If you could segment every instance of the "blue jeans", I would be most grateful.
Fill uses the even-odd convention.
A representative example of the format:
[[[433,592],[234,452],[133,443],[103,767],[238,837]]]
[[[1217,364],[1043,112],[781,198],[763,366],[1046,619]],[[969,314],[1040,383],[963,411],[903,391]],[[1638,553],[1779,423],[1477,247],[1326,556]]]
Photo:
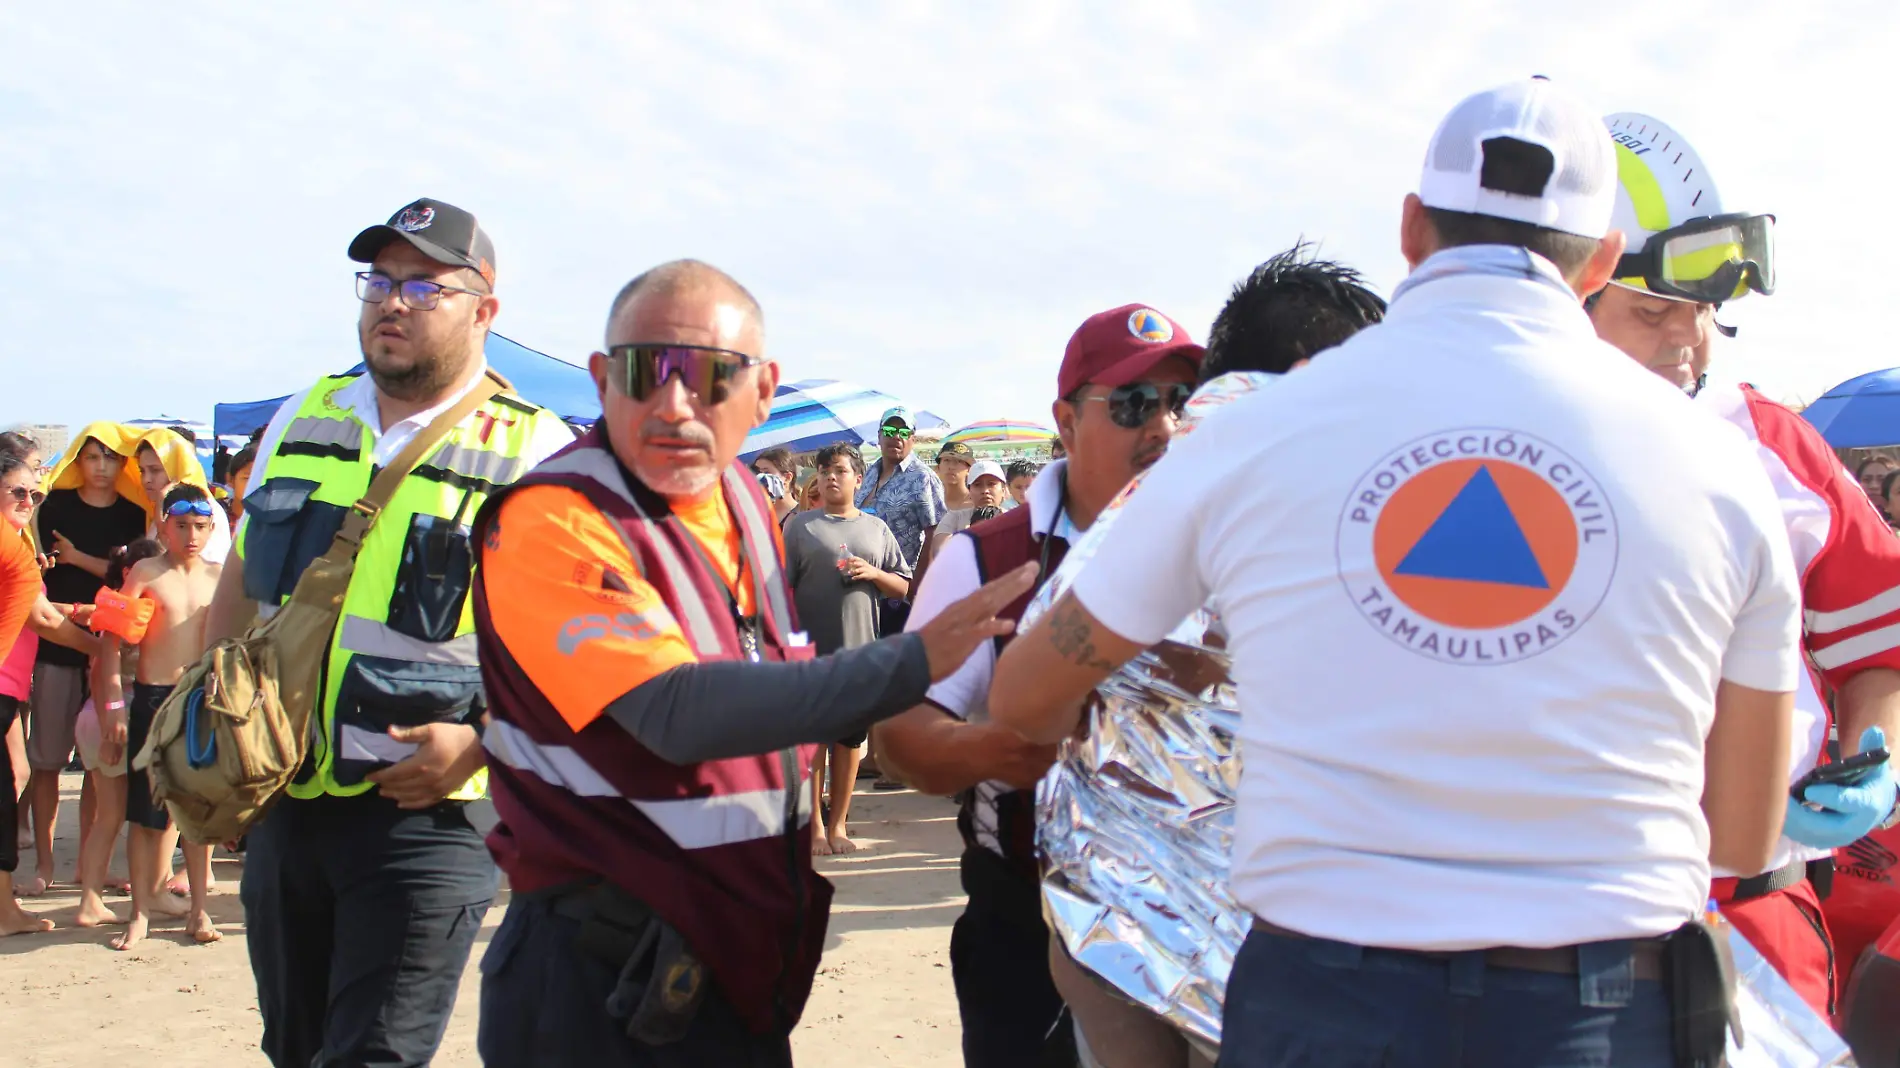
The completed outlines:
[[[1628,943],[1608,942],[1579,947],[1580,976],[1488,967],[1480,951],[1436,958],[1327,940],[1284,937],[1255,930],[1236,958],[1225,1001],[1220,1068],[1298,1068],[1302,1066],[1416,1068],[1569,1068],[1576,1066],[1673,1068],[1668,1000],[1661,983],[1633,979]]]

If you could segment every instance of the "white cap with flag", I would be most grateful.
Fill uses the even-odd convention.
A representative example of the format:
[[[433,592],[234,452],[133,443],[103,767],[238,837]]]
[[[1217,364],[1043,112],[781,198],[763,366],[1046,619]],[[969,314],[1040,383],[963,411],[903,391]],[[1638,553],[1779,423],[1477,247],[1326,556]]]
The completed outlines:
[[[1471,96],[1455,107],[1440,125],[1428,150],[1417,194],[1427,207],[1518,221],[1598,240],[1607,234],[1617,195],[1615,152],[1608,133],[1595,111],[1541,77],[1503,85]]]

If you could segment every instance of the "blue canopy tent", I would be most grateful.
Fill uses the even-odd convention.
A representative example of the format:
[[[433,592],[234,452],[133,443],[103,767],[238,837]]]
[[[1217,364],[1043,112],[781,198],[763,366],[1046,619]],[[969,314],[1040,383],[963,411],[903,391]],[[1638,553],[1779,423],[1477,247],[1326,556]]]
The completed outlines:
[[[878,422],[886,409],[903,405],[899,398],[849,382],[827,379],[810,379],[778,386],[768,421],[753,430],[742,446],[740,459],[747,462],[765,449],[784,446],[795,453],[809,452],[837,442],[861,444],[877,440]],[[947,429],[949,422],[927,411],[916,411],[917,429]]]
[[[1867,448],[1900,445],[1900,368],[1892,368],[1861,375],[1835,386],[1803,410],[1802,414],[1834,448]]]
[[[597,391],[587,370],[532,349],[491,332],[484,347],[488,365],[510,381],[521,396],[551,409],[570,422],[590,424],[601,415]],[[213,426],[216,437],[244,439],[267,424],[287,396],[266,400],[215,404]],[[360,362],[349,373],[363,369]]]

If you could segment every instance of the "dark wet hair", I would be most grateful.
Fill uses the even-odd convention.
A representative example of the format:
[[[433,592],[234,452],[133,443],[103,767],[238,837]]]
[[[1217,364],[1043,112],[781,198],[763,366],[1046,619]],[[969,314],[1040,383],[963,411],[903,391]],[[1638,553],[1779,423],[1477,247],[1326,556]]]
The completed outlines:
[[[170,488],[163,499],[160,509],[161,514],[168,512],[171,506],[176,502],[211,501],[210,493],[204,488],[190,483],[177,483]]]
[[[1040,467],[1033,460],[1020,459],[1011,462],[1005,469],[1005,481],[1009,482],[1021,477],[1029,477],[1033,479],[1040,471]]]
[[[1203,382],[1222,374],[1239,371],[1284,373],[1300,362],[1340,343],[1368,325],[1382,321],[1386,305],[1354,268],[1316,256],[1314,246],[1303,240],[1259,265],[1235,289],[1212,325],[1200,375]]]
[[[140,538],[125,546],[114,548],[108,555],[108,567],[104,580],[106,585],[114,589],[123,588],[129,570],[143,560],[160,555],[164,551],[157,541],[149,538]]]
[[[859,477],[863,476],[866,470],[863,458],[857,446],[845,443],[839,443],[820,448],[814,459],[814,468],[821,472],[835,459],[841,456],[848,458],[850,465]]]

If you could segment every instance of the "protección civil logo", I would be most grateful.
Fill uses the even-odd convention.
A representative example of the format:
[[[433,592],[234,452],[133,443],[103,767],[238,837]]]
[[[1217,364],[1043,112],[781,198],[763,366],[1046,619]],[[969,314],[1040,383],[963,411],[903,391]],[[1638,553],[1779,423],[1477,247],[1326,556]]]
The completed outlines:
[[[1460,428],[1424,436],[1396,448],[1363,475],[1341,511],[1336,545],[1339,577],[1363,617],[1390,640],[1423,656],[1451,664],[1496,665],[1527,659],[1562,643],[1588,620],[1608,592],[1617,564],[1618,538],[1615,514],[1601,486],[1581,463],[1545,440],[1509,428]]]

